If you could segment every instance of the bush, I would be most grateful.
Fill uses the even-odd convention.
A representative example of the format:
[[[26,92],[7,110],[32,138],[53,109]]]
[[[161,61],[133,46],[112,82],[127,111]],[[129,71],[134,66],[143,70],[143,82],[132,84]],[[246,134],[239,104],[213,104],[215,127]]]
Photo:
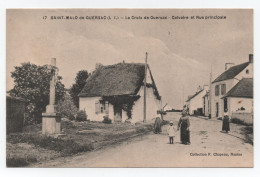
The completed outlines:
[[[9,167],[23,167],[28,165],[29,163],[25,160],[27,159],[18,157],[17,158],[13,157],[11,158],[7,158],[6,161],[6,166]]]
[[[24,115],[24,125],[34,125],[40,123],[42,118],[42,111],[37,111],[39,112],[33,111],[35,112],[31,112],[27,113],[27,111]],[[31,104],[30,104],[28,105],[27,105],[27,109],[29,109],[28,107],[30,107]]]
[[[66,94],[64,98],[64,100],[60,101],[57,106],[57,109],[59,113],[60,113],[62,117],[66,117],[70,119],[68,120],[75,120],[75,116],[78,110],[76,106],[74,104],[72,99],[70,95]]]
[[[72,139],[68,139],[54,138],[49,136],[30,134],[19,134],[15,135],[11,135],[7,137],[7,141],[14,144],[19,143],[24,143],[33,144],[40,147],[47,149],[52,150],[59,152],[61,152],[62,156],[66,156],[75,154],[80,152],[84,152],[93,150],[93,145],[91,142],[87,142],[79,143]],[[34,159],[29,157],[26,159],[9,159],[9,164],[11,164],[7,166],[15,166],[15,164],[18,164],[26,166],[28,163],[34,161]]]
[[[74,115],[71,114],[68,116],[69,120],[75,120],[76,119]]]
[[[87,119],[87,116],[85,111],[81,110],[79,111],[78,111],[76,115],[76,119],[75,120],[79,122],[84,121],[88,120]]]
[[[243,125],[253,125],[248,123],[247,123],[237,118],[232,118],[231,120],[231,124],[232,123]]]
[[[107,124],[111,124],[112,122],[112,120],[107,116],[102,117],[104,118],[102,122],[103,123]]]

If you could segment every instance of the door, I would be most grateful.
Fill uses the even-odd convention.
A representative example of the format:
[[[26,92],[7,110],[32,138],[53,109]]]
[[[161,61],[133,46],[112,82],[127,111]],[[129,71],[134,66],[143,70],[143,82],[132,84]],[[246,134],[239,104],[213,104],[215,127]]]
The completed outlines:
[[[206,113],[206,97],[204,97],[203,100],[203,114],[205,117]]]
[[[227,110],[228,109],[228,105],[227,98],[224,98],[224,113],[226,109]]]
[[[219,115],[219,103],[216,103],[216,117],[220,116]]]
[[[122,107],[119,105],[114,105],[114,121],[117,122],[122,122]]]

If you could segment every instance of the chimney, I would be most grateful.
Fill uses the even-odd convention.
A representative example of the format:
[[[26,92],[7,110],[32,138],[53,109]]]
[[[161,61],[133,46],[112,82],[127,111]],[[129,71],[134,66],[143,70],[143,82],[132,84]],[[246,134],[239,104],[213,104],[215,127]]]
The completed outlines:
[[[227,70],[231,67],[235,65],[235,63],[225,63],[225,70]]]
[[[56,67],[56,58],[51,58],[51,65]]]
[[[202,89],[200,85],[199,85],[197,89],[197,92],[201,91]]]
[[[253,54],[249,54],[249,63],[253,63]]]
[[[207,85],[203,85],[203,89],[208,90],[209,90],[209,86]]]

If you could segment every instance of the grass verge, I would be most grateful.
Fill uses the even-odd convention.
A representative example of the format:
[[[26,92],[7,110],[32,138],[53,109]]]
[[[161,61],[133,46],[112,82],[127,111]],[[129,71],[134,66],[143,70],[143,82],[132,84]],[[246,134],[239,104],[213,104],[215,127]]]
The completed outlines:
[[[84,152],[90,151],[94,149],[99,149],[103,147],[117,142],[126,140],[129,138],[147,133],[153,131],[153,123],[149,123],[133,125],[129,124],[106,124],[98,122],[84,122],[66,121],[62,121],[62,131],[63,135],[57,138],[46,136],[41,134],[41,125],[36,125],[33,127],[29,127],[25,129],[24,133],[17,133],[11,134],[7,136],[7,151],[6,163],[7,167],[20,167],[27,166],[32,163],[41,162],[56,159],[54,158],[74,155],[79,153]],[[165,121],[164,124],[168,124]]]

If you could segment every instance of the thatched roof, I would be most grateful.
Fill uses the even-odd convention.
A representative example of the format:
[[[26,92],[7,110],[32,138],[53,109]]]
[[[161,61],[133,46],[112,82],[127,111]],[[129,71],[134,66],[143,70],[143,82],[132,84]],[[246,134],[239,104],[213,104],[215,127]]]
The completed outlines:
[[[223,96],[223,98],[228,97],[240,97],[249,98],[253,98],[253,78],[244,78],[238,82],[232,89]]]
[[[136,95],[143,84],[144,77],[145,73],[145,65],[140,63],[120,63],[118,64],[105,66],[101,66],[97,69],[94,72],[87,80],[86,84],[78,96],[81,97],[108,96],[113,96],[132,95]],[[152,77],[153,82],[152,86],[154,90],[155,96],[160,97]],[[150,71],[149,66],[147,71]]]
[[[250,63],[251,62],[247,62],[245,63],[244,63],[237,65],[234,66],[229,68],[229,69],[224,72],[219,76],[211,83],[213,83],[225,80],[232,79],[245,69]]]

